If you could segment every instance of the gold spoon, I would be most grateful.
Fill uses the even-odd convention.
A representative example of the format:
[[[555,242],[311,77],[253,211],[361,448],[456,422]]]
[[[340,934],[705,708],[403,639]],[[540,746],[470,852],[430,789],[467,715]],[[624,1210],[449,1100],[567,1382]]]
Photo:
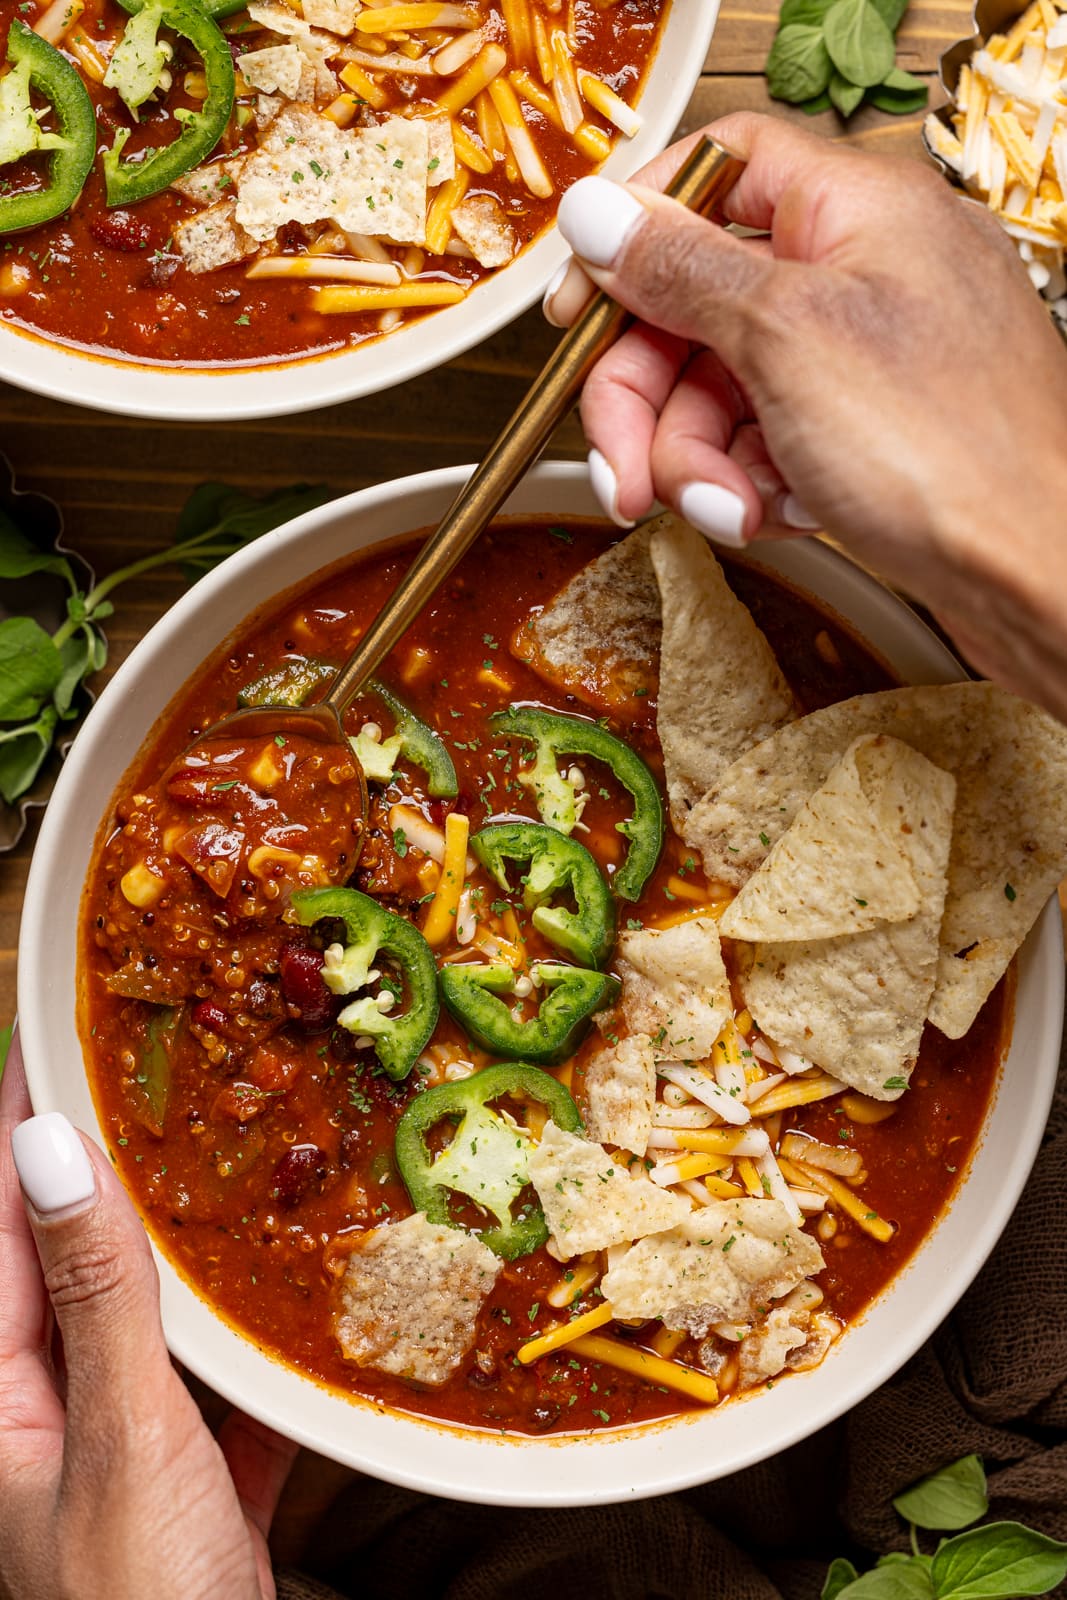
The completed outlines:
[[[543,451],[556,427],[577,399],[592,368],[632,321],[630,314],[604,292],[597,292],[562,339],[522,402],[447,511],[434,535],[423,545],[408,571],[319,701],[302,707],[261,706],[237,710],[200,735],[190,748],[200,748],[205,741],[244,739],[279,733],[342,745],[357,766],[341,720],[347,707]],[[691,209],[706,214],[714,210],[739,177],[745,163],[705,134],[665,192]],[[353,832],[367,809],[365,781],[359,773],[360,803],[353,811]]]

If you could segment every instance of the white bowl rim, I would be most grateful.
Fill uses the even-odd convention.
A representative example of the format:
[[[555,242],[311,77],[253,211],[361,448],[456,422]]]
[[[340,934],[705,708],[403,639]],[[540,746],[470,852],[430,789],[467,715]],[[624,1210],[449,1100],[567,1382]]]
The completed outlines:
[[[166,421],[243,421],[292,415],[380,393],[460,357],[526,311],[541,295],[570,252],[553,224],[502,272],[482,282],[464,301],[355,349],[264,365],[211,369],[154,366],[62,344],[0,320],[0,379],[27,391],[111,414]],[[639,103],[645,123],[632,140],[619,140],[599,172],[620,181],[654,158],[672,139],[699,80],[717,20],[720,0],[674,0]]]
[[[172,1354],[229,1401],[308,1448],[378,1477],[425,1493],[486,1504],[539,1507],[604,1504],[672,1492],[748,1467],[826,1426],[892,1376],[938,1326],[976,1276],[1007,1223],[1036,1156],[1055,1087],[1064,1001],[1063,923],[1053,896],[1027,941],[1021,956],[1014,1052],[1025,1043],[1029,1085],[1007,1088],[1011,1066],[1006,1061],[972,1170],[931,1235],[820,1368],[721,1409],[665,1423],[586,1436],[521,1440],[449,1427],[351,1401],[267,1355],[217,1316],[153,1245],[160,1272],[164,1321]],[[58,889],[80,895],[81,875],[71,871],[71,821],[84,814],[84,793],[101,738],[122,718],[124,700],[213,596],[248,596],[251,574],[331,527],[367,527],[376,513],[433,496],[442,512],[471,468],[432,471],[367,489],[317,509],[262,538],[200,580],[138,644],[99,699],[69,756],[45,816],[27,884],[19,949],[19,1009],[26,1068],[35,1111],[71,1109],[70,1093],[49,1041],[58,1008],[72,1013],[71,994],[55,984],[50,957],[56,937],[52,909]],[[926,660],[925,682],[952,681],[962,675],[950,653],[914,612],[834,551],[809,540],[757,546],[755,557],[844,615],[860,594],[870,602],[878,623],[903,630],[909,651]],[[584,464],[544,461],[521,485],[504,515],[598,515]],[[983,1151],[993,1129],[1013,1143],[1010,1165],[985,1187],[976,1226],[969,1227],[967,1197],[976,1208]],[[936,1249],[945,1260],[939,1273],[922,1269]],[[101,1138],[91,1104],[80,1124]],[[206,1356],[199,1340],[206,1327],[216,1346]],[[408,528],[426,523],[413,513]]]

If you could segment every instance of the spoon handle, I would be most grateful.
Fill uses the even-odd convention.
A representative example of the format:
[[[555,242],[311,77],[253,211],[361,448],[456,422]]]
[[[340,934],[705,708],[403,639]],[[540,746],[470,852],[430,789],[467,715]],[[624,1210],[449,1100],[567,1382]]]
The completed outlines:
[[[592,368],[633,318],[604,292],[597,292],[552,354],[543,371],[456,498],[443,519],[332,684],[324,700],[340,712],[373,673],[547,445],[554,429],[574,404]],[[705,135],[679,171],[666,193],[693,210],[708,213],[723,198],[743,171],[744,162]]]

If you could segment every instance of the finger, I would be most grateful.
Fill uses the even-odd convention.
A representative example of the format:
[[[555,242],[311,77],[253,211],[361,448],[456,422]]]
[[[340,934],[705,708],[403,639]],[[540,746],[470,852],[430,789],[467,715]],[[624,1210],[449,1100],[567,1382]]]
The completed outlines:
[[[546,320],[555,327],[564,328],[571,326],[595,292],[595,286],[582,267],[574,258],[570,257],[560,268],[549,283],[543,299],[542,308]]]
[[[708,136],[743,159],[746,166],[715,212],[716,219],[770,232],[784,197],[804,196],[815,210],[824,185],[833,187],[845,168],[864,158],[858,153],[828,143],[826,139],[783,122],[780,118],[741,111],[716,120],[672,146],[633,174],[630,183],[663,193],[702,137]]]
[[[771,457],[761,428],[756,423],[748,423],[737,429],[729,452],[730,456],[750,477],[763,501],[763,521],[756,535],[777,538],[814,531],[821,525],[792,493]]]
[[[636,325],[600,360],[585,385],[580,404],[581,418],[591,449],[590,468],[594,489],[608,517],[625,527],[647,512],[654,499],[650,455],[659,415],[689,355],[689,345],[641,323]]]
[[[0,1286],[0,1366],[21,1352],[43,1353],[47,1335],[47,1298],[14,1164],[10,1156],[11,1138],[16,1127],[32,1114],[17,1030],[10,1044],[0,1088]]]
[[[743,359],[753,345],[752,330],[767,318],[771,281],[783,268],[764,252],[754,251],[713,223],[651,190],[622,187],[595,175],[578,181],[563,197],[558,212],[559,227],[593,279],[639,319],[676,337],[714,348],[730,368],[744,376]]]
[[[745,415],[741,394],[723,364],[707,350],[690,360],[662,411],[652,447],[652,475],[656,494],[711,540],[738,549],[754,536],[763,519],[763,501],[747,469],[729,454],[735,432]]]
[[[263,1424],[237,1410],[232,1410],[220,1430],[217,1441],[225,1459],[245,1515],[264,1538],[268,1536],[277,1505],[299,1448],[296,1443],[285,1439]]]
[[[143,1226],[105,1157],[89,1139],[81,1137],[61,1113],[48,1113],[23,1122],[15,1131],[11,1145],[49,1298],[62,1336],[67,1376],[66,1464],[76,1476],[80,1459],[88,1472],[98,1471],[127,1438],[153,1434],[158,1424],[159,1401],[175,1382],[160,1324],[157,1275]]]

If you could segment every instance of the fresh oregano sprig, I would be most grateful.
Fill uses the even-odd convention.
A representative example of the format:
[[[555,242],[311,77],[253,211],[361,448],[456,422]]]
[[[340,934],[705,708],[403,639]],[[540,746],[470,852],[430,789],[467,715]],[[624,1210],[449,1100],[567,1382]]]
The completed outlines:
[[[32,617],[12,614],[0,622],[0,796],[10,805],[30,789],[63,724],[75,720],[80,711],[74,701],[78,687],[107,662],[107,641],[100,625],[114,610],[108,597],[119,584],[162,565],[178,564],[192,580],[259,535],[331,498],[329,489],[300,485],[278,490],[261,499],[221,484],[203,484],[192,494],[180,517],[174,543],[108,575],[88,591],[82,591],[71,563],[63,555],[38,548],[4,512],[0,510],[0,580],[16,580],[36,574],[52,574],[67,584],[66,619],[51,635]]]
[[[892,114],[907,114],[923,108],[928,100],[925,82],[895,65],[895,37],[909,0],[783,0],[778,27],[765,68],[770,96],[799,106],[810,114],[834,107],[847,119],[866,102]]]
[[[822,1593],[822,1600],[1015,1600],[1051,1594],[1067,1577],[1067,1545],[1012,1521],[972,1527],[988,1510],[986,1478],[980,1458],[972,1454],[919,1481],[893,1500],[894,1508],[909,1525],[911,1553],[894,1552],[882,1557],[873,1569],[861,1575],[850,1561],[840,1558],[831,1563]],[[957,1533],[954,1538],[942,1539],[932,1555],[922,1552],[918,1529]]]

